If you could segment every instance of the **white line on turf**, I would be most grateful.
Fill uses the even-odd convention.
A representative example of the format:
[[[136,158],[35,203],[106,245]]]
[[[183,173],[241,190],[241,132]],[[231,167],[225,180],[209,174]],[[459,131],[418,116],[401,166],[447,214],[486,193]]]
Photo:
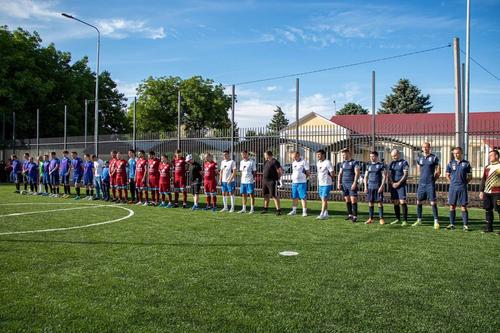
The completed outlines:
[[[53,212],[62,211],[74,210],[85,209],[101,207],[107,207],[107,205],[89,205],[81,207],[62,208],[49,210],[35,211],[24,212],[7,214],[5,215],[0,215],[0,218],[5,217],[14,216],[18,216],[34,214],[43,213]]]
[[[116,205],[99,205],[85,204],[85,206],[90,206],[92,207],[99,206],[115,208],[119,208],[128,211],[128,215],[117,219],[85,225],[61,228],[43,229],[24,231],[8,232],[0,233],[0,236],[4,235],[23,234],[38,233],[47,232],[62,231],[69,230],[80,229],[109,224],[121,221],[127,219],[131,217],[135,214],[133,210],[122,206]],[[1,206],[10,205],[19,205],[40,204],[38,203],[10,203],[8,204],[0,204]],[[52,204],[71,204],[69,203],[49,203]],[[39,203],[42,204],[49,204],[47,203]]]

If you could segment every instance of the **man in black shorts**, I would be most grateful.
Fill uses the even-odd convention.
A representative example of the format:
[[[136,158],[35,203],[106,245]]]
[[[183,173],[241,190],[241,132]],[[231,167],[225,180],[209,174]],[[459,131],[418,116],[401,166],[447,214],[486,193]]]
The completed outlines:
[[[186,162],[190,165],[189,172],[189,178],[191,182],[191,189],[194,199],[194,203],[191,209],[194,210],[199,210],[199,196],[202,184],[203,178],[201,173],[203,169],[201,165],[193,159],[192,155],[186,155]]]
[[[270,198],[273,198],[275,205],[276,211],[276,215],[281,215],[280,202],[279,198],[277,195],[277,186],[280,178],[283,172],[283,170],[280,164],[273,156],[272,151],[266,151],[264,155],[265,161],[263,168],[263,185],[264,204],[264,208],[261,214],[264,214],[268,212]]]

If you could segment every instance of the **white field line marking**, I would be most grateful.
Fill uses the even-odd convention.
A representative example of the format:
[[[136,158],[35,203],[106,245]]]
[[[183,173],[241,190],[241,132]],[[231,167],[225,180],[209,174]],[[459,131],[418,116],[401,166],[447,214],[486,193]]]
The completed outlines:
[[[25,212],[17,213],[13,213],[4,215],[0,215],[0,218],[4,217],[15,216],[19,216],[33,214],[44,213],[61,211],[74,210],[85,209],[101,207],[106,207],[106,205],[96,205],[94,206],[88,206],[78,207],[64,208],[48,210],[36,211]]]
[[[134,211],[128,208],[117,205],[97,205],[99,206],[109,207],[114,208],[119,208],[128,211],[128,215],[117,219],[101,222],[86,225],[69,227],[62,228],[42,229],[25,231],[9,232],[0,233],[0,237],[2,235],[24,234],[35,233],[49,232],[69,230],[86,228],[103,225],[118,222],[132,217],[135,213]],[[9,204],[0,204],[1,205],[15,205],[34,204],[38,203],[11,203]],[[96,205],[87,205],[90,206],[95,207]],[[58,204],[57,202],[53,204]]]

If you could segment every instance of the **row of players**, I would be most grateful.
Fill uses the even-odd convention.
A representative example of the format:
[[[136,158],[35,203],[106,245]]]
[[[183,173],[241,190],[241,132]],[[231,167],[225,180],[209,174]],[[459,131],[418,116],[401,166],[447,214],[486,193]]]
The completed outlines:
[[[92,199],[94,187],[96,192],[95,199],[100,199],[103,192],[103,199],[116,202],[179,207],[179,193],[183,195],[182,207],[187,208],[187,195],[188,181],[194,197],[193,210],[199,209],[199,195],[203,186],[206,197],[206,209],[216,210],[217,186],[221,185],[223,204],[222,211],[234,212],[237,168],[228,151],[224,151],[224,157],[219,167],[210,153],[205,154],[203,167],[189,155],[185,157],[178,149],[171,164],[166,154],[159,159],[152,150],[147,157],[144,151],[140,151],[137,158],[134,151],[130,149],[127,161],[120,152],[112,151],[109,161],[104,162],[95,156],[86,154],[83,161],[74,151],[68,158],[68,152],[64,150],[62,160],[57,159],[55,152],[45,156],[38,166],[27,153],[22,164],[13,156],[13,177],[16,183],[16,190],[19,191],[21,178],[25,180],[25,191],[28,184],[33,192],[39,173],[46,192],[50,191],[50,196],[58,196],[60,180],[64,188],[64,197],[70,196],[70,185],[74,183],[76,190],[76,199],[80,199],[80,186],[86,186],[87,199]],[[321,212],[317,219],[328,219],[328,199],[335,183],[344,196],[348,215],[346,219],[356,222],[358,214],[358,182],[362,179],[369,207],[369,218],[365,223],[374,223],[375,203],[378,207],[379,224],[384,224],[383,193],[387,182],[397,219],[390,224],[408,225],[407,186],[409,164],[395,148],[391,153],[392,161],[389,166],[379,161],[377,151],[371,152],[365,175],[361,175],[360,163],[353,159],[349,150],[343,149],[342,154],[343,159],[338,176],[324,150],[317,151],[318,193],[322,203]],[[468,198],[467,185],[471,178],[471,168],[469,162],[463,159],[461,147],[456,147],[453,151],[454,158],[447,164],[446,177],[450,182],[448,201],[450,208],[448,229],[454,229],[456,224],[456,207],[461,206],[463,230],[468,230]],[[442,173],[438,157],[431,153],[431,145],[427,142],[422,145],[423,155],[417,159],[417,172],[419,176],[417,196],[417,220],[412,226],[419,226],[422,222],[422,203],[427,200],[431,203],[435,229],[439,228],[435,183]],[[486,231],[492,231],[493,210],[500,212],[500,167],[498,151],[494,150],[489,153],[490,164],[485,168],[481,186],[481,195],[486,213]],[[268,212],[270,198],[274,201],[277,216],[282,214],[277,189],[283,170],[271,151],[266,151],[262,179],[264,206],[262,213]],[[302,206],[302,215],[307,217],[307,181],[310,176],[309,165],[297,152],[292,152],[292,191],[293,206],[288,215],[296,215],[299,199]],[[242,196],[242,210],[238,213],[245,213],[249,197],[250,201],[249,213],[254,213],[255,197],[254,193],[256,166],[255,161],[250,159],[247,151],[242,151],[239,169],[241,176],[240,192]],[[171,169],[173,165],[174,201],[171,195]],[[132,201],[127,201],[129,189]],[[70,183],[70,172],[74,175]]]

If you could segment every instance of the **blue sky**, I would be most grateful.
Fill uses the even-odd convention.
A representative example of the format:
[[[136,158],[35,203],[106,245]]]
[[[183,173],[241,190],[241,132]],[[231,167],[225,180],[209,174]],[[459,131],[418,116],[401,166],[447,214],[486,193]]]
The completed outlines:
[[[466,1],[391,1],[387,0],[371,1],[176,1],[50,1],[0,0],[0,24],[38,31],[46,44],[53,42],[58,49],[70,51],[76,60],[87,54],[95,67],[95,31],[76,22],[63,18],[59,13],[66,12],[99,26],[102,33],[101,70],[109,70],[126,96],[132,96],[138,83],[149,76],[177,75],[184,78],[198,74],[224,84],[229,84],[334,66],[406,53],[446,45],[456,36],[460,37],[462,46],[465,51],[465,29]],[[301,115],[314,111],[328,118],[334,114],[334,99],[338,110],[349,101],[371,108],[371,71],[375,70],[377,75],[376,92],[377,106],[399,78],[408,78],[424,92],[430,94],[434,112],[454,112],[452,47],[436,51],[384,62],[325,72],[301,77]],[[239,100],[236,109],[236,120],[240,127],[261,126],[268,122],[276,105],[280,105],[292,121],[295,113],[295,77],[236,87]],[[472,0],[471,56],[500,77],[500,0]],[[471,111],[500,111],[500,82],[471,62]]]

